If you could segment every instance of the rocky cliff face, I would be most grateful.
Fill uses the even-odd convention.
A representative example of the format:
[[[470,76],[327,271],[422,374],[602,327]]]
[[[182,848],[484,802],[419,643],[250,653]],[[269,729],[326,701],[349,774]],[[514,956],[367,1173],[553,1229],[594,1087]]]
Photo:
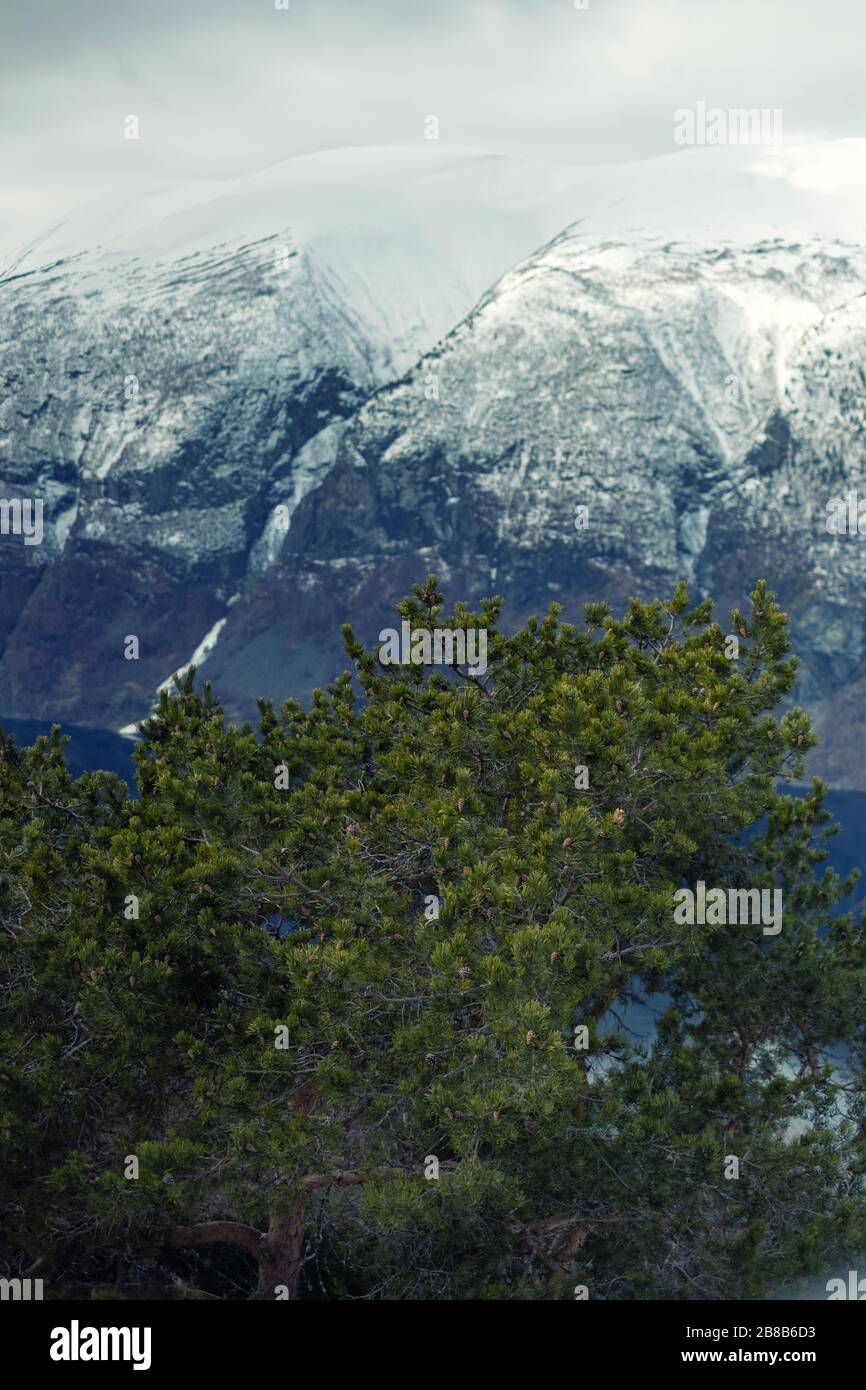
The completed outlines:
[[[768,575],[792,613],[797,648],[804,654],[800,698],[830,714],[861,677],[866,631],[859,602],[864,562],[859,537],[826,533],[827,501],[857,485],[862,462],[866,352],[866,261],[857,247],[769,244],[728,251],[593,243],[573,230],[508,274],[469,318],[400,382],[362,407],[344,432],[334,469],[300,506],[276,562],[231,612],[210,672],[232,699],[232,677],[266,640],[291,653],[325,653],[323,635],[347,616],[370,639],[388,622],[388,604],[424,571],[434,569],[457,595],[503,593],[515,618],[556,600],[575,614],[586,599],[670,592],[680,577],[729,606],[741,600],[757,577]],[[866,778],[866,765],[852,757],[851,726],[836,729],[829,717],[827,762],[842,782]]]
[[[242,582],[251,548],[259,540],[273,501],[287,490],[294,461],[323,429],[351,412],[375,382],[360,349],[308,289],[309,276],[296,247],[278,267],[271,244],[259,243],[227,252],[194,255],[168,269],[129,263],[119,279],[79,257],[7,287],[0,428],[9,453],[3,469],[4,496],[45,497],[45,538],[41,546],[24,547],[12,536],[3,537],[0,552],[4,648],[0,681],[0,709],[116,724],[146,708],[171,663],[187,656],[220,617]],[[136,662],[124,659],[124,637],[138,635],[142,657]]]
[[[304,158],[228,186],[157,189],[131,202],[107,199],[81,210],[37,244],[7,252],[0,287],[0,498],[43,500],[44,542],[29,547],[16,534],[0,535],[0,712],[119,727],[144,716],[157,686],[215,634],[238,598],[272,559],[298,502],[332,466],[343,421],[382,385],[395,379],[469,310],[485,288],[556,223],[557,171],[539,179],[511,162],[442,154],[372,150]],[[295,688],[290,660],[275,647],[246,673],[250,694],[265,675]],[[139,660],[126,660],[125,638],[139,638]]]
[[[0,712],[121,725],[145,714],[158,683],[220,625],[205,669],[234,715],[250,714],[257,694],[301,696],[345,667],[337,632],[346,618],[369,640],[391,621],[391,603],[432,569],[456,598],[502,592],[514,621],[555,599],[576,617],[584,600],[664,593],[686,577],[695,595],[712,592],[723,612],[765,575],[791,613],[802,664],[799,698],[819,715],[825,742],[820,765],[843,785],[866,786],[859,694],[866,682],[866,625],[860,608],[866,536],[827,533],[828,503],[861,483],[866,412],[866,254],[857,239],[859,204],[830,229],[798,185],[775,174],[784,226],[776,231],[750,195],[755,175],[722,176],[716,189],[727,220],[712,233],[669,206],[631,226],[615,183],[594,172],[569,188],[559,173],[529,220],[508,210],[501,180],[483,215],[510,233],[466,272],[477,212],[455,211],[455,172],[448,168],[441,259],[435,270],[429,244],[416,254],[419,221],[383,255],[380,239],[349,235],[351,259],[337,255],[327,237],[282,229],[216,249],[202,230],[172,258],[77,256],[8,281],[0,369],[7,380],[0,408],[4,495],[44,496],[50,525],[41,548],[1,538]],[[523,260],[510,253],[570,204],[590,211]],[[518,260],[481,298],[487,267]],[[123,660],[125,634],[140,635],[142,660]],[[681,240],[662,233],[665,219],[685,229]],[[669,193],[672,161],[662,161],[661,184]]]

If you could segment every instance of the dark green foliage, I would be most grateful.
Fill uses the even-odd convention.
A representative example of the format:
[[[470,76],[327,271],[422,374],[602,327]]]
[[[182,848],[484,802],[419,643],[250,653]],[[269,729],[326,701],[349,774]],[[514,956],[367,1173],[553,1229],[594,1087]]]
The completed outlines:
[[[595,1298],[723,1298],[758,1294],[866,1244],[863,1077],[866,938],[862,924],[829,913],[848,885],[824,873],[822,786],[800,799],[778,795],[776,781],[797,776],[814,738],[803,712],[771,713],[794,685],[784,617],[762,583],[732,622],[742,648],[733,662],[707,602],[691,612],[683,589],[669,603],[631,604],[623,621],[590,604],[582,629],[560,622],[557,608],[510,637],[498,630],[499,600],[445,617],[433,577],[399,607],[412,626],[487,628],[487,675],[382,665],[345,631],[364,697],[346,676],[302,707],[261,705],[260,729],[229,727],[208,685],[197,694],[191,672],[143,726],[137,801],[108,773],[70,779],[57,735],[22,751],[8,738],[0,746],[0,1260],[10,1276],[41,1260],[49,1291],[198,1290],[219,1296],[434,1297],[571,1298],[580,1284]],[[676,925],[673,891],[700,879],[713,886],[783,888],[784,929],[772,938],[757,925]],[[653,1046],[641,1049],[611,1020],[645,986],[670,998]],[[740,1178],[725,1179],[725,1156],[739,1157]],[[574,1049],[575,1025],[588,1029],[589,1049]],[[579,764],[589,767],[589,787],[574,786]],[[128,1155],[139,1159],[138,1179],[124,1176]]]

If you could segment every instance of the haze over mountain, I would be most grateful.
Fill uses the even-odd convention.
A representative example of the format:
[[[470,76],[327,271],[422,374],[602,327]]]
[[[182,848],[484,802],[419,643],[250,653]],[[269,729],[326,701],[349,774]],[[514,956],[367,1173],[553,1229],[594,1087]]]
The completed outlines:
[[[159,683],[198,653],[233,715],[251,714],[257,694],[302,697],[345,666],[337,631],[346,618],[371,640],[390,620],[390,603],[424,572],[436,570],[454,598],[503,592],[513,621],[557,598],[575,618],[584,600],[669,591],[680,577],[728,606],[766,575],[789,610],[803,667],[798,698],[819,715],[825,742],[818,765],[842,785],[866,786],[860,707],[866,639],[858,602],[865,571],[860,537],[826,532],[827,502],[856,488],[861,472],[866,376],[866,141],[839,141],[796,149],[693,149],[638,165],[574,168],[430,147],[355,149],[302,157],[232,183],[167,186],[90,203],[25,247],[0,247],[0,480],[3,496],[45,498],[45,540],[39,547],[0,537],[0,713],[120,728],[146,715]],[[124,637],[139,636],[141,660],[124,660]],[[575,530],[576,507],[588,507],[588,526]]]

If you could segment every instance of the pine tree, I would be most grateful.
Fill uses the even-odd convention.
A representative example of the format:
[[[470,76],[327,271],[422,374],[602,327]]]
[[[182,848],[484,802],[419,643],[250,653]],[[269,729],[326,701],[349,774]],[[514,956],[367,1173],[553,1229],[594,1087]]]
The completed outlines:
[[[258,728],[229,726],[212,691],[188,674],[142,727],[136,798],[107,773],[70,779],[58,736],[21,751],[7,738],[0,749],[0,1089],[0,1255],[12,1273],[40,1264],[57,1289],[208,1289],[218,1295],[569,1298],[724,1298],[759,1293],[864,1243],[864,925],[831,910],[852,885],[820,867],[829,823],[820,782],[805,796],[782,796],[776,783],[799,777],[815,737],[802,710],[773,714],[795,683],[785,618],[762,582],[725,634],[707,601],[691,611],[683,587],[670,602],[631,603],[622,620],[593,603],[581,628],[561,621],[557,606],[511,635],[500,628],[501,600],[447,615],[433,575],[397,607],[412,629],[485,629],[488,670],[387,665],[344,630],[361,693],[348,674],[302,706],[261,704]],[[697,885],[783,892],[783,929],[677,922],[673,895]],[[634,1045],[616,1018],[633,997],[648,990],[667,1000],[652,1045]]]

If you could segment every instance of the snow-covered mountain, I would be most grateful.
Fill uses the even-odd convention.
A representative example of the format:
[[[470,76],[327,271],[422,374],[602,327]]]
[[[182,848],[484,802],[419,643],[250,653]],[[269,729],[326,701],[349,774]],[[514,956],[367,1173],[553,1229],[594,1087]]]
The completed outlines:
[[[0,537],[0,711],[120,725],[145,714],[157,684],[204,643],[208,673],[234,713],[248,713],[257,694],[301,695],[343,667],[337,628],[347,617],[369,636],[388,624],[390,601],[431,568],[460,596],[505,593],[515,618],[556,598],[577,614],[584,599],[666,591],[682,576],[730,604],[764,574],[790,609],[803,666],[801,697],[823,717],[826,767],[844,784],[866,786],[858,695],[866,679],[866,626],[859,610],[866,538],[826,533],[827,502],[861,483],[866,412],[866,142],[846,141],[798,150],[694,149],[640,166],[574,170],[423,149],[309,156],[229,187],[161,190],[133,202],[89,207],[17,259],[17,270],[0,285],[0,369],[7,383],[0,405],[3,495],[46,496],[52,524],[41,548]],[[123,661],[123,636],[140,635],[141,661]],[[575,529],[576,507],[588,507],[588,525]]]
[[[399,375],[455,324],[503,271],[561,225],[571,171],[425,147],[419,150],[351,150],[301,158],[227,185],[170,187],[96,200],[24,246],[3,248],[0,308],[0,496],[45,499],[44,544],[26,547],[18,537],[0,537],[0,712],[118,725],[143,716],[159,683],[192,655],[226,614],[230,603],[273,552],[276,507],[280,524],[332,463],[342,423],[373,391]],[[141,640],[138,664],[123,660],[123,637],[134,632]],[[43,679],[48,653],[55,653],[50,688]]]

